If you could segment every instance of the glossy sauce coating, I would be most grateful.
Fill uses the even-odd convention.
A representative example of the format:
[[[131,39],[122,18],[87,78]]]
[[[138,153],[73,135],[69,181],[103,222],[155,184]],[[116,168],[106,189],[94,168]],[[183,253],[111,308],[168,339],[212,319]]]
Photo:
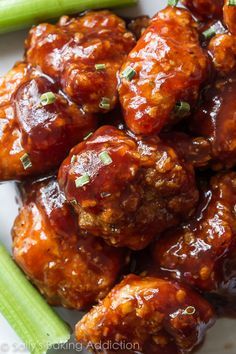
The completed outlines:
[[[25,81],[26,73],[26,65],[23,63],[19,63],[3,77],[0,78],[0,142],[1,146],[0,153],[0,180],[4,180],[18,178],[18,177],[26,174],[20,161],[20,157],[24,154],[24,150],[21,145],[21,135],[16,121],[13,107],[10,100],[11,99],[11,95],[21,83]]]
[[[218,34],[212,38],[208,46],[208,49],[213,60],[213,62],[214,66],[218,73],[223,74],[227,74],[232,72],[236,67],[236,37],[228,33],[224,33],[226,34]]]
[[[180,156],[187,162],[191,164],[195,167],[203,167],[208,165],[212,158],[211,153],[211,146],[208,140],[207,140],[202,137],[193,138],[187,134],[180,132],[171,131],[171,132],[161,134],[161,138],[163,142],[164,142],[173,148],[177,152],[178,156]]]
[[[72,209],[59,189],[55,178],[40,182],[26,185],[23,204],[13,226],[13,252],[14,258],[17,263],[45,297],[50,304],[72,308],[81,309],[95,303],[106,295],[114,284],[122,269],[128,261],[128,253],[124,250],[111,248],[100,239],[91,237],[82,237],[77,225],[77,222]]]
[[[62,17],[56,25],[46,24],[40,24],[32,29],[26,42],[26,60],[35,66],[40,66],[43,72],[58,81],[65,93],[81,106],[88,112],[105,112],[113,108],[117,101],[117,80],[116,75],[130,50],[134,47],[135,43],[134,36],[126,29],[124,21],[117,16],[107,11],[89,12],[77,18]],[[103,109],[99,106],[104,97],[109,99],[110,108]],[[100,70],[96,70],[95,64],[105,64],[107,68]]]
[[[57,167],[65,157],[71,147],[83,139],[85,135],[96,127],[97,119],[89,114],[86,114],[62,94],[51,80],[38,71],[23,63],[18,63],[10,72],[0,79],[0,142],[1,146],[0,153],[0,180],[16,179],[20,179],[26,176],[37,175],[47,172]],[[46,92],[53,92],[55,96],[55,103],[45,106],[41,106],[40,96]],[[27,153],[33,166],[25,170],[20,159]]]
[[[236,35],[236,7],[228,5],[228,0],[225,0],[225,4],[223,8],[224,21],[230,32],[234,35]]]
[[[222,18],[223,14],[223,10],[224,0],[182,0],[182,2],[194,15],[203,20],[210,19],[215,19]]]
[[[234,295],[234,289],[236,281],[235,272],[236,268],[235,264],[236,244],[236,172],[229,172],[213,176],[210,182],[210,186],[204,189],[202,195],[201,202],[194,217],[188,222],[177,228],[174,228],[162,236],[156,243],[153,253],[153,258],[157,269],[161,268],[164,272],[175,279],[185,282],[203,291],[211,292],[228,296]]]
[[[86,345],[90,342],[95,345],[101,341],[101,344],[111,341],[111,343],[118,343],[120,341],[133,344],[133,350],[127,351],[129,353],[174,354],[187,353],[203,340],[206,330],[214,324],[214,316],[213,311],[209,303],[194,292],[176,282],[168,281],[153,277],[148,277],[144,278],[133,275],[129,275],[118,285],[112,290],[102,303],[95,307],[77,324],[75,333],[77,340]],[[111,351],[94,350],[95,353],[111,353]],[[126,351],[117,351],[120,353],[126,353]]]
[[[126,246],[135,250],[144,248],[152,239],[157,234],[186,218],[193,210],[198,198],[198,192],[195,185],[194,172],[191,165],[187,164],[178,157],[173,149],[162,143],[158,137],[143,139],[131,137],[112,126],[103,126],[92,135],[89,139],[75,147],[61,166],[59,172],[59,182],[69,202],[75,200],[77,204],[73,206],[78,214],[80,228],[96,236],[103,237],[108,243],[119,247]],[[76,187],[76,180],[85,175],[90,177],[88,183],[80,187]],[[104,164],[99,155],[106,152],[111,160],[108,164]]]
[[[210,87],[205,91],[203,99],[203,104],[192,118],[191,127],[192,131],[198,136],[202,136],[210,142],[211,146],[213,162],[212,165],[216,170],[226,166],[228,168],[234,166],[236,162],[236,129],[235,122],[236,100],[236,75],[233,74],[225,79],[218,80]]]
[[[136,74],[131,80],[122,77],[119,88],[120,101],[124,111],[124,117],[127,125],[135,134],[149,134],[159,132],[164,125],[169,124],[177,118],[173,111],[177,101],[186,101],[192,105],[198,97],[198,92],[200,86],[206,78],[208,66],[208,59],[200,45],[197,30],[197,24],[193,19],[190,13],[186,10],[173,7],[168,7],[157,14],[151,21],[150,25],[139,40],[136,46],[130,53],[127,60],[121,70],[121,76],[125,69],[130,67],[135,70]]]

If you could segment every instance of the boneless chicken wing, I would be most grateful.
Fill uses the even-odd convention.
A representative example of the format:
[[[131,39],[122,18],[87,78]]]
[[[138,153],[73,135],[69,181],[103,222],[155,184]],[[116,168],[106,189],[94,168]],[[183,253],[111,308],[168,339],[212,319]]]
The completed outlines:
[[[126,29],[124,21],[117,16],[107,11],[89,12],[77,18],[62,17],[60,21],[56,25],[46,24],[41,24],[33,28],[26,43],[26,58],[28,62],[35,66],[40,66],[43,72],[57,80],[66,94],[83,107],[86,112],[106,112],[115,107],[117,100],[117,80],[116,76],[127,55],[135,44],[134,36]]]
[[[94,348],[94,353],[129,353],[174,354],[187,353],[203,340],[206,330],[214,324],[214,316],[213,311],[209,303],[194,292],[176,282],[168,281],[153,277],[142,277],[130,275],[112,290],[102,303],[95,307],[77,324],[75,333],[77,340],[84,344]],[[123,343],[123,348],[129,347],[130,351],[121,350],[116,351],[112,351],[112,347],[117,348]],[[111,349],[106,351],[103,350],[104,343],[111,343]]]
[[[198,97],[199,88],[207,76],[208,60],[203,50],[200,46],[199,37],[197,30],[197,24],[187,10],[172,7],[168,7],[160,12],[151,20],[150,25],[139,40],[136,46],[130,53],[126,61],[121,70],[120,77],[119,94],[124,113],[124,117],[129,128],[136,134],[149,134],[159,132],[164,125],[172,123],[177,118],[174,110],[176,103],[183,101],[188,104],[193,104]]]
[[[219,169],[223,167],[229,168],[235,165],[236,161],[236,129],[235,122],[236,100],[236,74],[232,74],[226,78],[218,80],[205,90],[203,97],[203,103],[192,118],[191,121],[191,128],[195,135],[200,136],[208,140],[211,146],[212,165],[215,169]]]
[[[67,154],[71,147],[83,139],[90,131],[95,129],[96,125],[96,118],[90,115],[85,113],[73,103],[66,98],[58,89],[54,82],[40,72],[24,63],[18,63],[10,72],[0,79],[0,142],[1,146],[0,153],[0,180],[20,179],[26,176],[43,174],[57,167]],[[41,99],[45,96],[46,100]]]
[[[84,142],[76,146],[61,166],[59,172],[59,182],[68,200],[73,202],[74,207],[78,215],[79,224],[82,229],[96,236],[101,236],[110,244],[121,247],[126,246],[135,250],[144,248],[151,240],[157,234],[191,214],[198,199],[198,192],[195,185],[195,179],[192,166],[178,157],[174,150],[160,141],[158,137],[143,139],[132,137],[111,126],[103,126]]]
[[[63,306],[76,309],[81,309],[95,303],[109,292],[123,268],[129,260],[128,252],[122,249],[114,249],[105,244],[102,239],[90,237],[82,237],[77,225],[76,219],[71,208],[60,191],[56,179],[53,178],[39,182],[25,185],[23,202],[13,228],[13,256],[17,263],[45,297],[50,304]]]
[[[222,34],[218,34],[213,37],[210,41],[209,46],[208,44],[208,49],[213,61],[214,66],[218,73],[223,76],[228,74],[234,71],[236,67],[236,36],[232,35],[229,33],[224,33]]]
[[[227,172],[211,177],[210,186],[204,187],[200,204],[195,215],[188,222],[177,228],[174,228],[162,236],[156,243],[153,253],[153,258],[157,269],[161,268],[164,272],[173,278],[192,285],[200,290],[221,295],[227,298],[234,296],[234,303],[235,301],[236,239],[236,219],[235,215],[236,207],[236,172]]]

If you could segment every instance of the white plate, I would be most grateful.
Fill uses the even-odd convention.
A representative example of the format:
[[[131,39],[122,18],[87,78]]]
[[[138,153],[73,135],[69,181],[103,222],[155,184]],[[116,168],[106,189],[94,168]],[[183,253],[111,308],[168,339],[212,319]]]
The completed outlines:
[[[198,354],[236,354],[236,321],[227,319],[225,320],[219,320],[213,329],[209,331],[206,339]],[[15,200],[15,191],[14,183],[7,183],[0,186],[0,228],[1,226],[0,238],[10,250],[11,246],[11,240],[10,231],[15,217],[17,213],[17,206]],[[26,31],[22,31],[16,33],[0,36],[0,74],[4,74],[14,63],[22,57],[23,49],[23,43],[27,33]],[[21,341],[10,327],[3,317],[0,314],[0,353],[28,353]],[[124,16],[147,14],[152,15],[161,8],[165,6],[166,1],[162,0],[139,0],[139,4],[136,8],[120,11]],[[81,316],[80,312],[74,311],[69,311],[62,309],[58,309],[63,318],[73,326]],[[51,350],[49,354],[72,353],[81,352],[79,346],[76,351],[71,348],[62,351],[58,350]]]

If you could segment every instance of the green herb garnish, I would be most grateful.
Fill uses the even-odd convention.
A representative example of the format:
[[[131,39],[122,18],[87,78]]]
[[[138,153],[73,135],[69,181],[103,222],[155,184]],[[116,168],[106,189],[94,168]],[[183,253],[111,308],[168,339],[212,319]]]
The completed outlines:
[[[131,67],[127,67],[123,72],[121,76],[123,78],[128,79],[126,80],[130,81],[135,77],[136,73],[136,71]]]
[[[191,108],[188,102],[182,101],[179,102],[178,101],[175,107],[175,113],[177,116],[181,116],[183,117],[189,114],[189,113],[191,109]]]
[[[95,69],[98,71],[102,71],[106,69],[106,64],[95,64]]]
[[[103,97],[99,105],[100,108],[106,110],[110,110],[111,107],[110,100],[109,98]]]
[[[56,97],[54,93],[52,92],[47,92],[43,94],[42,94],[40,98],[40,102],[41,106],[46,106],[54,103],[56,99]]]
[[[85,174],[81,176],[76,179],[75,182],[76,188],[79,188],[89,183],[90,182],[90,178],[88,174]]]
[[[100,153],[99,156],[100,159],[104,165],[110,165],[113,161],[108,152],[106,151],[104,151]]]
[[[20,159],[21,162],[23,166],[24,170],[26,170],[30,168],[32,168],[32,163],[28,154],[26,152]]]

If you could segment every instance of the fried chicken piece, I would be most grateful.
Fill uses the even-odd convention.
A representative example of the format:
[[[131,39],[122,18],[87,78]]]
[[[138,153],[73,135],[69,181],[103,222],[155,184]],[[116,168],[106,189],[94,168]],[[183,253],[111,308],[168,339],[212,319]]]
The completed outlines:
[[[182,3],[197,17],[202,20],[215,19],[219,19],[223,17],[223,10],[224,0],[182,0]]]
[[[0,79],[0,142],[1,146],[0,157],[0,180],[20,179],[26,176],[42,174],[56,168],[66,156],[72,146],[79,142],[92,130],[96,128],[97,119],[89,114],[86,114],[73,103],[68,100],[58,89],[56,85],[47,77],[40,72],[23,63],[18,63],[10,72]],[[41,94],[51,92],[53,96],[52,104],[44,105],[41,104]]]
[[[234,35],[236,35],[236,7],[233,5],[229,5],[229,0],[225,0],[225,4],[223,8],[223,13],[224,21],[226,25],[230,32]]]
[[[236,67],[236,37],[228,33],[224,33],[226,34],[218,34],[212,38],[208,46],[208,49],[212,57],[214,66],[218,73],[225,75],[231,73]]]
[[[144,139],[132,137],[111,126],[103,126],[98,130],[87,140],[76,146],[61,166],[59,172],[59,181],[68,201],[74,201],[74,207],[77,213],[80,227],[95,236],[103,237],[110,244],[120,247],[126,246],[135,250],[144,248],[156,235],[169,227],[177,224],[184,218],[191,214],[198,199],[198,192],[195,185],[194,171],[191,165],[186,163],[177,155],[173,149],[162,143],[158,137],[152,137]]]
[[[190,351],[202,341],[208,328],[214,324],[214,315],[213,310],[210,304],[195,292],[176,282],[161,279],[153,277],[141,277],[134,275],[128,275],[120,284],[116,286],[102,302],[88,313],[83,318],[76,326],[75,334],[78,341],[86,345],[90,344],[90,348],[94,347],[94,353],[110,353],[113,351],[96,350],[96,344],[101,343],[101,347],[110,341],[112,347],[116,344],[118,349],[120,344],[132,346],[133,350],[128,351],[118,351],[118,353],[132,353],[169,354],[186,353]]]
[[[236,172],[227,172],[215,176],[210,180],[210,185],[205,187],[202,192],[201,202],[195,214],[188,222],[177,228],[172,229],[166,233],[156,242],[153,253],[153,257],[154,263],[157,269],[161,268],[165,274],[195,287],[203,291],[219,294],[226,297],[231,297],[233,294],[235,303],[235,284],[236,280],[235,276],[236,242]]]
[[[135,46],[135,40],[133,35],[126,29],[124,21],[114,14],[108,11],[100,11],[96,12],[89,12],[82,16],[77,18],[62,17],[59,22],[55,25],[45,23],[37,26],[32,29],[26,42],[26,60],[34,66],[40,66],[43,72],[50,76],[59,82],[65,93],[81,106],[87,112],[106,112],[114,108],[117,102],[117,72],[120,68],[129,52]]]
[[[234,74],[225,79],[218,80],[204,92],[203,103],[191,120],[191,130],[198,136],[202,136],[210,142],[212,152],[211,152],[213,161],[211,166],[215,169],[220,169],[224,167],[229,168],[236,164],[236,127],[235,123],[236,101],[236,75]]]
[[[17,263],[45,297],[50,304],[77,309],[83,309],[105,297],[114,284],[121,271],[130,258],[127,250],[112,248],[105,244],[102,239],[90,237],[83,237],[78,229],[77,222],[71,207],[65,200],[64,196],[60,191],[56,179],[52,178],[44,181],[26,185],[24,200],[14,224],[12,232],[13,236],[13,252],[14,258]]]
[[[198,97],[199,88],[207,76],[208,68],[208,59],[200,45],[199,40],[199,35],[197,31],[197,24],[187,10],[172,7],[168,7],[160,12],[151,20],[150,25],[144,33],[134,49],[131,52],[121,70],[121,78],[119,89],[120,100],[124,111],[124,117],[128,126],[134,133],[146,135],[159,132],[163,126],[171,123],[180,118],[174,111],[175,106],[178,101],[184,101],[192,105]]]

